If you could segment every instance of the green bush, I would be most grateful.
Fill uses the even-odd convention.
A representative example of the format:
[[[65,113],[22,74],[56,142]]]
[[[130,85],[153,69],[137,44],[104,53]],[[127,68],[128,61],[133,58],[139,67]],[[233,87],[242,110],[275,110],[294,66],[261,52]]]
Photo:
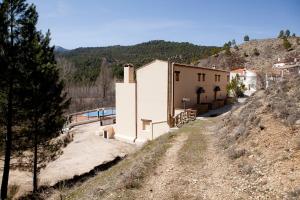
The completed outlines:
[[[260,55],[259,50],[258,52],[257,48],[254,48],[253,51],[253,55],[258,56]]]
[[[287,37],[284,37],[283,40],[283,45],[286,50],[289,50],[292,46],[290,42],[288,41]]]

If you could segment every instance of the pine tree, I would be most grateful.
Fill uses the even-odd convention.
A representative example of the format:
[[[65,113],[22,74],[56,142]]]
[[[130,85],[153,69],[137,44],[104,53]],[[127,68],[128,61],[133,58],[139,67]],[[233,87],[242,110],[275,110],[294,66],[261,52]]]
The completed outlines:
[[[37,166],[38,158],[38,146],[52,137],[57,135],[64,123],[63,113],[69,104],[69,100],[66,100],[66,94],[63,93],[63,83],[59,78],[59,71],[56,65],[53,49],[55,48],[49,46],[50,40],[50,36],[49,32],[45,37],[36,29],[38,15],[33,5],[29,6],[24,0],[4,0],[0,5],[0,98],[0,127],[5,125],[5,156],[1,189],[1,199],[7,199],[7,193],[12,146],[12,142],[15,141],[14,135],[19,132],[14,130],[15,125],[26,131],[34,153],[33,172],[33,191],[37,192],[37,178],[38,170]]]
[[[227,43],[230,48],[232,45],[231,41],[227,41],[229,42]]]
[[[223,46],[223,48],[225,51],[225,55],[227,56],[231,56],[230,45],[227,43],[226,42]]]
[[[278,38],[280,38],[284,37],[284,31],[282,29],[279,33]]]
[[[244,41],[247,42],[245,41],[249,41],[249,36],[247,35],[244,36]]]
[[[5,135],[4,163],[1,190],[1,199],[7,199],[7,194],[8,184],[12,143],[14,131],[13,127],[22,121],[18,114],[22,108],[20,105],[21,101],[17,101],[18,97],[17,90],[23,86],[22,79],[23,73],[22,66],[22,62],[19,56],[21,54],[20,49],[20,42],[23,38],[20,38],[19,30],[22,25],[20,21],[24,18],[24,14],[27,8],[27,5],[24,0],[3,0],[0,6],[0,52],[1,50],[0,58],[1,62],[0,81],[0,122],[5,128],[4,137]]]
[[[236,42],[234,38],[231,42],[232,46],[236,46]]]
[[[285,36],[288,37],[290,36],[290,31],[287,29],[285,32]]]
[[[22,21],[23,27],[21,30],[21,34],[24,39],[22,46],[24,54],[23,55],[23,60],[25,64],[26,72],[26,87],[23,88],[22,93],[25,97],[23,104],[24,112],[28,123],[27,131],[29,134],[29,139],[31,142],[34,155],[33,162],[33,193],[37,193],[38,185],[37,178],[39,173],[38,164],[39,146],[45,142],[58,135],[65,122],[63,115],[64,111],[69,106],[69,100],[66,99],[66,95],[63,91],[63,83],[59,77],[59,71],[56,65],[54,54],[54,47],[50,47],[50,34],[49,32],[44,36],[36,30],[36,26],[38,18],[35,6],[31,5],[25,14],[27,19]]]

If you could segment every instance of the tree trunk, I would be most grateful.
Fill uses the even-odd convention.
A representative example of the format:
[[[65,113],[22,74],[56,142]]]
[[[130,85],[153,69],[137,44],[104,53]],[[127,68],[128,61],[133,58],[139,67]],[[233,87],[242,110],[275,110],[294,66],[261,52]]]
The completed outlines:
[[[1,188],[1,199],[3,199],[3,200],[7,198],[8,184],[9,177],[10,163],[11,152],[12,138],[12,94],[12,81],[10,81],[10,83],[8,95],[8,100],[7,115],[7,119],[5,143],[5,156],[3,172]]]
[[[6,126],[5,147],[5,156],[3,172],[1,188],[1,199],[3,200],[7,198],[8,185],[10,166],[11,149],[12,143],[12,128],[13,108],[13,103],[12,105],[13,99],[13,74],[11,74],[9,80],[8,90],[7,109],[7,122]],[[10,29],[11,33],[10,38],[10,44],[12,48],[14,45],[14,39],[13,28],[14,24],[13,23],[14,19],[14,15],[12,7],[12,1],[10,1]]]
[[[35,129],[34,134],[34,139],[33,143],[34,147],[34,153],[33,168],[33,193],[34,195],[37,191],[38,186],[37,179],[37,175],[38,171],[37,166],[38,154],[37,156],[38,147],[37,136],[37,132]]]

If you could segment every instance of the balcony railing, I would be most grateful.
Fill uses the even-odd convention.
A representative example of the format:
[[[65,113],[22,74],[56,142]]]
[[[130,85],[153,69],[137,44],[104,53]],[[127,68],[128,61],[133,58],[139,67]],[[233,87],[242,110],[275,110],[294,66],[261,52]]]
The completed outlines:
[[[184,124],[190,122],[188,121],[192,121],[195,120],[197,115],[197,111],[196,110],[188,109],[184,111],[175,116],[174,121],[176,127],[180,127]]]

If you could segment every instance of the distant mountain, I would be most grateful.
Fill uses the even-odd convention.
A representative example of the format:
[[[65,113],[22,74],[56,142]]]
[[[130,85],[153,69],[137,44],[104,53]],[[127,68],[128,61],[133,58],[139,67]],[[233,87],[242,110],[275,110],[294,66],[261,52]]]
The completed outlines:
[[[112,64],[113,70],[115,75],[118,76],[122,74],[122,65],[126,63],[131,63],[137,67],[139,67],[155,59],[170,60],[181,63],[192,63],[202,58],[204,58],[219,52],[222,48],[214,46],[201,46],[185,42],[172,42],[160,40],[156,40],[129,46],[121,46],[95,47],[79,48],[67,51],[57,51],[57,56],[58,60],[62,60],[70,62],[75,68],[74,73],[71,79],[77,82],[84,81],[94,81],[98,76],[102,59],[105,58]]]
[[[60,46],[55,46],[55,47],[54,51],[57,52],[66,52],[70,50],[64,48]]]

